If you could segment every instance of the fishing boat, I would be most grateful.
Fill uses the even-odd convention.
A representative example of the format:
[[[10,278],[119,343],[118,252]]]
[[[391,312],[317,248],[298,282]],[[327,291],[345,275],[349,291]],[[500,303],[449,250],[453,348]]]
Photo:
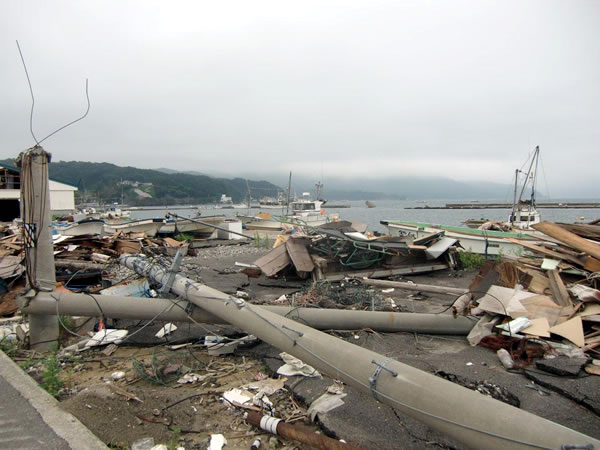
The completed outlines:
[[[332,222],[337,222],[339,219],[339,215],[334,213],[326,213],[323,207],[327,200],[310,200],[310,193],[304,192],[301,198],[290,203],[291,214],[282,217],[283,222],[301,225],[305,225],[313,227],[317,227]]]
[[[539,242],[540,233],[530,228],[532,224],[541,222],[540,215],[535,206],[535,181],[539,156],[539,145],[533,153],[527,173],[516,169],[513,207],[507,223],[502,224],[507,231],[501,231],[490,229],[489,222],[484,223],[478,229],[463,227],[394,220],[383,220],[379,222],[386,227],[391,235],[396,236],[412,235],[417,238],[432,233],[444,232],[445,236],[459,240],[463,248],[474,253],[490,256],[502,254],[513,255],[520,255],[529,254],[528,250],[516,243],[505,240],[505,238],[520,239],[534,244]],[[521,200],[529,185],[531,189],[531,197],[527,200]],[[525,179],[519,193],[519,175],[525,175]]]
[[[367,201],[366,199],[365,204],[367,207],[368,208],[374,208],[377,206],[374,203],[368,200]]]
[[[279,216],[274,216],[269,213],[260,212],[255,215],[246,215],[238,214],[236,217],[241,220],[243,224],[245,229],[249,230],[266,231],[281,231],[283,227],[282,222],[279,218]]]
[[[533,244],[539,243],[539,239],[530,232],[523,231],[519,232],[517,231],[505,232],[500,231],[475,229],[464,227],[403,221],[389,220],[383,220],[379,222],[387,228],[389,233],[393,236],[405,236],[410,235],[417,239],[427,235],[443,231],[445,236],[450,238],[457,239],[465,250],[475,253],[489,256],[502,255],[500,254],[522,256],[530,253],[519,244],[507,241],[505,238],[512,238],[526,241]]]
[[[137,233],[142,232],[149,237],[155,237],[159,230],[164,224],[164,219],[145,219],[119,224],[104,224],[104,234],[113,234],[118,232],[129,233]]]
[[[57,233],[66,236],[96,235],[103,235],[105,222],[101,219],[87,218],[65,226],[56,225],[54,228]]]
[[[161,234],[178,234],[183,233],[192,235],[197,237],[204,238],[210,237],[216,229],[209,225],[214,225],[218,226],[226,220],[225,215],[215,215],[213,216],[200,216],[193,219],[184,219],[178,218],[173,221],[166,221],[160,231]],[[204,222],[204,224],[199,222]]]

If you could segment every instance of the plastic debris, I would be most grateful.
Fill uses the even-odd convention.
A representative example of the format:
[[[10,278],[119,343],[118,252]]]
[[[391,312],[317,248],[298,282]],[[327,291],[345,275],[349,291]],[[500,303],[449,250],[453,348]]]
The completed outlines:
[[[203,381],[209,377],[209,375],[201,375],[193,373],[190,373],[186,374],[177,380],[178,385],[179,384],[189,384]]]
[[[117,344],[121,343],[128,333],[128,330],[116,329],[103,329],[94,334],[86,343],[84,347],[89,348],[96,346],[105,345],[112,343]]]
[[[113,381],[117,381],[125,377],[125,372],[121,371],[116,371],[111,374],[111,378]]]
[[[278,374],[286,376],[294,376],[298,375],[310,377],[321,377],[321,374],[315,369],[311,366],[292,356],[284,352],[278,354],[283,360],[285,364],[280,367],[277,371]]]
[[[207,450],[219,450],[223,448],[227,443],[227,441],[225,437],[221,434],[213,434],[212,436],[211,434],[211,439],[208,447]]]
[[[510,354],[506,349],[502,348],[497,351],[497,353],[498,357],[503,366],[507,369],[512,369],[514,366],[514,362]]]
[[[164,327],[159,330],[155,335],[158,338],[162,338],[167,335],[175,331],[178,327],[172,323],[167,323]]]

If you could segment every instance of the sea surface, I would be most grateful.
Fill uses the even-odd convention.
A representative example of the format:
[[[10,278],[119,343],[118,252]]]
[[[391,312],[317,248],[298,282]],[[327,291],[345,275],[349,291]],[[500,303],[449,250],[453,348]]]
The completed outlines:
[[[400,220],[459,226],[464,220],[485,218],[490,220],[507,221],[510,209],[474,209],[470,210],[458,209],[406,209],[406,208],[442,206],[448,203],[469,203],[471,200],[453,200],[433,200],[425,202],[410,200],[388,200],[374,201],[376,208],[367,208],[364,201],[343,202],[350,205],[350,208],[330,208],[324,207],[327,213],[338,213],[341,220],[356,221],[367,224],[369,230],[385,232],[386,228],[380,224],[380,220]],[[183,217],[195,217],[199,211],[202,216],[217,215],[223,215],[234,218],[236,214],[249,215],[254,215],[261,211],[270,213],[274,215],[282,215],[282,209],[219,209],[212,205],[198,205],[197,207],[182,209],[182,206],[148,209],[139,209],[130,211],[133,219],[142,219],[160,217],[164,217],[168,211]],[[600,209],[538,208],[543,220],[570,223],[585,221],[586,222],[600,218]],[[551,201],[570,202],[581,201],[578,199],[571,199],[549,200],[544,199],[544,202]],[[481,204],[502,201],[497,199],[481,200]],[[586,199],[585,201],[591,202],[599,200]]]

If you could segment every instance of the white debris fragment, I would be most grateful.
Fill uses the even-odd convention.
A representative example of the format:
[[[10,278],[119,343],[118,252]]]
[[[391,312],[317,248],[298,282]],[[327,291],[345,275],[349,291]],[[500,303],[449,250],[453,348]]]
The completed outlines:
[[[222,434],[213,434],[212,436],[211,434],[211,439],[208,447],[207,450],[220,450],[227,444],[227,440],[225,438]]]
[[[232,403],[236,402],[240,404],[245,404],[253,399],[253,395],[246,391],[236,388],[230,390],[223,393],[223,398]]]
[[[125,372],[123,371],[116,371],[111,374],[111,378],[113,381],[117,381],[125,377]]]
[[[84,347],[89,348],[96,346],[105,345],[112,343],[116,344],[120,344],[127,335],[129,330],[113,329],[103,329],[94,334],[86,343]]]
[[[241,387],[251,390],[258,390],[257,394],[262,394],[271,395],[277,392],[282,389],[284,385],[288,378],[283,377],[278,379],[269,378],[263,379],[259,381],[254,381]]]
[[[395,289],[393,288],[387,288],[389,289],[384,289],[380,292],[387,294],[387,293],[391,293],[394,292]]]
[[[313,422],[318,414],[324,414],[344,404],[344,402],[342,399],[348,394],[335,394],[325,393],[312,402],[307,412],[310,417]]]
[[[284,352],[278,354],[283,360],[285,364],[280,367],[277,371],[278,374],[286,376],[293,376],[298,375],[310,377],[321,377],[321,374],[315,369],[311,366],[292,356]]]
[[[208,379],[209,375],[201,375],[193,373],[190,373],[186,374],[177,380],[177,383],[182,384],[187,384],[199,382],[204,381],[207,377]]]
[[[155,335],[157,338],[163,338],[164,336],[169,334],[175,331],[178,327],[172,323],[167,323],[164,327],[159,330]]]

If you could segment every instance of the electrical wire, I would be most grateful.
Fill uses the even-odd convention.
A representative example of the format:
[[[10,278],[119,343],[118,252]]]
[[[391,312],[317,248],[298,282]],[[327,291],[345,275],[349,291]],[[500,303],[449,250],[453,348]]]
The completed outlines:
[[[37,139],[34,133],[33,128],[33,116],[35,103],[35,99],[31,82],[27,68],[18,40],[16,40],[16,43],[21,59],[25,72],[32,100],[31,108],[30,113],[30,132],[33,138],[36,143],[36,146],[40,144]]]

